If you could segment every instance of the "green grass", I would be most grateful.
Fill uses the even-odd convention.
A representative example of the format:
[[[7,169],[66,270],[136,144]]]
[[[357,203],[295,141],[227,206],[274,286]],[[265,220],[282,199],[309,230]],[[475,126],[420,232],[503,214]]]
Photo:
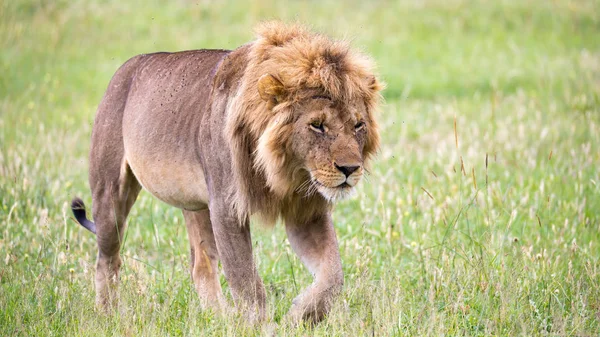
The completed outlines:
[[[347,6],[331,1],[256,2],[209,1],[49,1],[21,0],[0,2],[0,336],[81,335],[85,336],[142,335],[397,335],[527,335],[596,336],[600,330],[600,6],[597,1],[540,0],[468,1],[350,1]],[[252,27],[263,19],[301,20],[335,37],[352,39],[353,45],[374,56],[387,87],[386,102],[379,113],[383,145],[367,180],[362,182],[356,197],[337,205],[334,215],[346,279],[343,295],[326,321],[313,329],[290,327],[281,320],[295,295],[312,280],[290,248],[281,225],[270,231],[254,226],[255,255],[268,291],[269,316],[277,323],[251,328],[238,317],[217,317],[201,310],[188,273],[188,243],[181,213],[142,192],[131,214],[123,250],[122,301],[119,312],[106,316],[95,312],[93,282],[96,249],[94,237],[72,221],[68,204],[75,194],[92,203],[87,180],[87,156],[93,115],[112,74],[127,58],[141,53],[202,48],[234,48],[252,39]]]

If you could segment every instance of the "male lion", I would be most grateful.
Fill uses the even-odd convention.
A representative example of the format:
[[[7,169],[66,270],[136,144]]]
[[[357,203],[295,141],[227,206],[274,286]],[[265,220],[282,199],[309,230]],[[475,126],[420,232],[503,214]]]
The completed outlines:
[[[139,55],[126,62],[114,75],[98,108],[91,139],[89,179],[93,201],[93,222],[87,219],[83,202],[76,197],[71,204],[77,222],[97,235],[98,249],[96,280],[96,302],[103,308],[113,303],[121,260],[119,254],[126,218],[142,187],[161,200],[183,210],[191,248],[191,275],[204,306],[219,309],[225,306],[218,275],[219,259],[237,307],[251,319],[263,319],[265,314],[265,290],[253,260],[249,216],[255,214],[268,223],[283,219],[291,246],[314,277],[314,283],[295,299],[289,313],[292,320],[320,321],[330,308],[344,281],[337,241],[331,217],[332,203],[348,195],[361,178],[367,161],[378,148],[379,138],[374,112],[379,100],[381,86],[373,73],[370,60],[350,50],[347,44],[311,32],[301,26],[270,22],[259,26],[257,40],[233,50],[203,50]]]

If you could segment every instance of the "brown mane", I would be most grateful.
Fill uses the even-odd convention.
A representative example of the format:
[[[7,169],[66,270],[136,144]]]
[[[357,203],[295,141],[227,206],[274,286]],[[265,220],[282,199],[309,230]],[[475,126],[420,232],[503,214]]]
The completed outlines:
[[[323,35],[314,33],[299,25],[289,25],[278,22],[267,22],[257,28],[257,39],[249,45],[248,62],[238,88],[228,107],[225,134],[231,145],[236,190],[230,192],[239,218],[243,219],[256,212],[268,223],[274,223],[279,216],[297,215],[299,195],[294,192],[302,180],[286,152],[293,118],[293,104],[311,92],[321,92],[337,100],[361,99],[366,106],[370,125],[364,151],[365,163],[374,154],[379,144],[379,138],[373,113],[380,99],[381,85],[373,73],[373,63],[368,57],[353,51],[345,41],[334,41]],[[285,94],[277,104],[262,99],[257,88],[258,79],[265,74],[271,74],[285,86]],[[318,195],[310,199],[303,199],[303,213],[313,214],[309,209],[327,204]]]

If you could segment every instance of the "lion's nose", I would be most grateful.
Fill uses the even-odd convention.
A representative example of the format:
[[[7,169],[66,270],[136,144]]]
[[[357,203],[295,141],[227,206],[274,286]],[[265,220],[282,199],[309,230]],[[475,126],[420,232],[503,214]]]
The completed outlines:
[[[360,166],[340,166],[336,164],[334,164],[336,168],[340,171],[347,177],[360,168]]]

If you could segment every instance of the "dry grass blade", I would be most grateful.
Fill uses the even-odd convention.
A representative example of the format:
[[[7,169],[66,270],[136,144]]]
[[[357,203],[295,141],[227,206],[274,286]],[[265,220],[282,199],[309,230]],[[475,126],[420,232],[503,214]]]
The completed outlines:
[[[456,148],[458,151],[458,140],[457,127],[457,123],[456,114],[454,117],[454,128],[455,142]]]
[[[422,186],[421,189],[433,200],[434,200],[433,196],[424,188]]]
[[[488,185],[488,153],[486,153],[485,160],[485,180],[486,188]]]

